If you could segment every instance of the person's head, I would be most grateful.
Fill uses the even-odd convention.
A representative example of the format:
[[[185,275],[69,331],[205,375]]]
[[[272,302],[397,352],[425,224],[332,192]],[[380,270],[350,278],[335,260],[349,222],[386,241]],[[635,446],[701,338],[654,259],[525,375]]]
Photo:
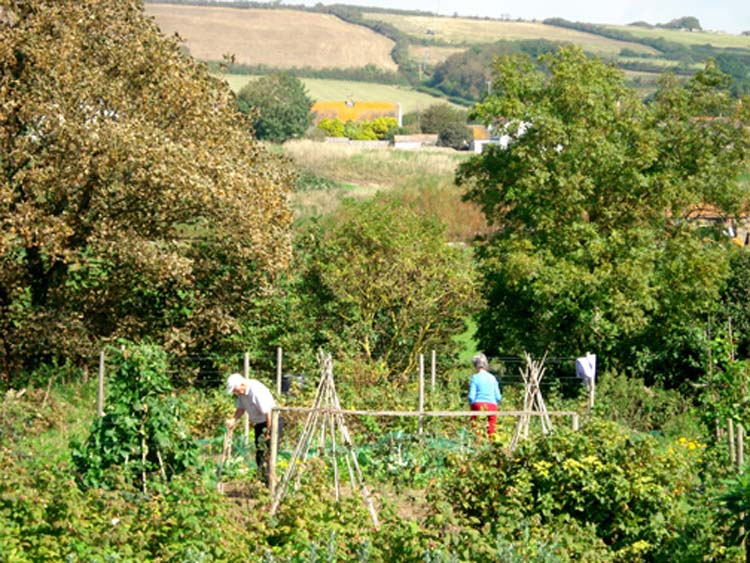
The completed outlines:
[[[247,389],[247,379],[239,373],[233,373],[228,377],[227,382],[227,393],[231,395],[242,395],[246,393]]]
[[[482,353],[478,353],[472,358],[472,362],[475,368],[479,370],[481,369],[488,370],[488,361],[486,356]]]

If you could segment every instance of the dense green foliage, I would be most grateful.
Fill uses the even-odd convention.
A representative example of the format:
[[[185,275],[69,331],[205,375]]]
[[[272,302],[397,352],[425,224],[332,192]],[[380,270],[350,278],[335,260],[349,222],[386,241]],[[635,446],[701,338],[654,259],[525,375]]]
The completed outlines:
[[[514,563],[693,562],[708,557],[717,562],[740,563],[740,551],[732,546],[746,523],[746,479],[729,479],[725,447],[677,432],[671,439],[656,433],[638,433],[599,418],[587,418],[579,433],[559,426],[545,439],[535,431],[511,453],[501,443],[489,444],[449,424],[441,433],[436,425],[424,436],[384,432],[373,418],[353,435],[367,484],[378,499],[381,527],[374,529],[359,495],[346,493],[338,503],[332,492],[333,470],[330,457],[307,458],[298,488],[285,500],[276,516],[268,514],[269,497],[263,486],[234,471],[232,494],[216,494],[213,470],[202,474],[194,469],[211,460],[210,451],[199,449],[201,461],[185,473],[164,481],[157,470],[146,491],[128,483],[126,466],[112,466],[108,474],[121,479],[114,488],[79,488],[64,440],[82,415],[92,414],[93,387],[55,385],[42,404],[44,389],[7,393],[0,404],[0,461],[5,469],[0,477],[0,548],[5,560],[16,563],[45,560],[96,561],[236,561],[242,559],[283,563],[332,560],[384,562],[495,560]],[[232,404],[224,395],[224,408],[211,413],[213,397],[183,388],[176,397],[187,407],[180,418],[201,437],[211,437]],[[157,349],[140,348],[141,368],[158,380],[166,375],[154,360],[161,356]],[[455,406],[455,390],[448,386],[432,399]],[[361,388],[340,377],[339,394],[362,393]],[[169,403],[150,402],[157,418],[171,414]],[[415,401],[415,389],[401,388],[401,400]],[[628,406],[628,398],[614,399],[613,412]],[[294,442],[293,438],[281,447],[287,455]],[[292,425],[287,429],[295,439],[300,429]],[[657,391],[655,410],[664,410]],[[244,463],[240,455],[231,464]]]
[[[363,67],[356,67],[342,68],[338,67],[328,68],[299,67],[285,68],[283,72],[298,78],[304,78],[338,80],[356,82],[366,82],[382,84],[407,85],[407,80],[397,72],[385,70],[369,63]],[[217,74],[228,74],[249,75],[253,76],[274,74],[280,72],[276,68],[261,64],[253,65],[222,61],[208,61],[207,65],[211,71]]]
[[[79,364],[97,348],[99,339],[150,337],[174,350],[220,349],[245,313],[248,301],[289,261],[291,217],[287,197],[294,183],[293,171],[278,157],[266,151],[248,135],[248,123],[237,110],[232,93],[198,64],[182,55],[176,41],[162,38],[153,21],[145,16],[139,2],[50,3],[36,1],[3,3],[0,33],[0,224],[0,374],[6,382],[23,369],[56,359]]]
[[[237,98],[238,107],[242,112],[250,115],[255,135],[258,139],[281,143],[289,139],[301,137],[312,123],[311,109],[313,101],[308,96],[304,86],[298,78],[289,74],[271,74],[251,81],[239,91]]]
[[[735,106],[726,76],[710,65],[684,86],[668,80],[647,107],[628,89],[617,71],[570,48],[543,59],[544,73],[527,59],[507,58],[498,63],[491,93],[476,109],[477,116],[513,138],[507,150],[495,146],[460,169],[468,197],[482,208],[497,231],[479,244],[479,274],[469,248],[448,244],[444,229],[418,197],[399,194],[343,203],[329,215],[299,226],[291,269],[288,204],[293,173],[246,135],[250,123],[236,113],[233,97],[156,34],[136,4],[106,0],[96,3],[3,2],[0,14],[0,136],[3,179],[0,185],[0,357],[4,374],[13,376],[0,401],[0,560],[16,563],[44,561],[256,561],[298,563],[302,561],[572,563],[740,563],[749,524],[748,478],[728,461],[726,419],[745,424],[750,414],[746,295],[747,255],[714,227],[688,221],[697,206],[709,204],[728,217],[740,211],[748,195],[736,177],[747,165],[747,105]],[[286,368],[311,370],[318,347],[334,353],[337,390],[344,406],[414,409],[418,399],[415,377],[417,354],[438,349],[437,389],[428,395],[428,409],[465,409],[467,366],[453,363],[468,317],[479,311],[479,344],[488,354],[548,351],[565,359],[586,349],[599,353],[597,403],[589,413],[584,400],[548,373],[544,389],[549,409],[572,409],[580,415],[581,431],[566,430],[558,418],[548,436],[533,429],[514,452],[506,449],[514,418],[501,416],[495,440],[488,442],[462,419],[428,419],[421,434],[415,418],[347,417],[366,483],[377,501],[381,524],[376,529],[355,490],[335,501],[333,459],[319,455],[327,436],[301,460],[300,480],[273,516],[266,488],[252,478],[250,450],[237,435],[235,453],[221,462],[227,495],[216,493],[222,422],[234,405],[219,389],[209,394],[185,385],[173,362],[197,350],[229,371],[227,350],[248,350],[255,370],[272,373],[268,350],[284,346]],[[83,427],[94,415],[94,391],[75,364],[102,338],[124,335],[151,342],[108,351],[107,414]],[[302,428],[302,417],[289,411],[278,466],[283,470]],[[524,390],[503,373],[504,407],[517,407]],[[314,390],[309,386],[279,402],[306,407]],[[650,385],[666,373],[671,386],[694,378],[679,391]],[[409,156],[393,156],[401,173]],[[53,358],[30,375],[20,371]]]
[[[386,374],[406,376],[415,369],[418,354],[436,347],[448,355],[453,347],[451,336],[463,332],[464,318],[478,307],[476,288],[469,253],[447,245],[442,225],[430,218],[423,216],[399,198],[378,197],[368,202],[346,201],[334,215],[300,235],[304,283],[303,291],[309,295],[308,304],[316,308],[308,311],[309,318],[318,321],[318,333],[338,355],[382,366]]]
[[[715,334],[724,333],[736,343],[736,350],[738,357],[746,359],[750,358],[750,253],[739,250],[732,254],[729,264],[729,275],[721,295],[721,305],[714,322],[714,330]]]
[[[697,17],[691,16],[686,16],[670,20],[669,22],[657,27],[661,27],[669,29],[679,29],[691,31],[695,30],[699,31],[703,29]]]
[[[492,69],[491,62],[498,56],[524,53],[534,58],[546,53],[554,52],[560,45],[544,40],[534,40],[512,41],[502,40],[487,46],[476,46],[449,57],[443,62],[437,65],[427,83],[431,87],[448,96],[456,96],[474,102],[479,101],[485,97],[488,91],[488,83],[492,78]]]
[[[356,121],[348,121],[344,122],[337,118],[325,118],[319,121],[316,127],[330,137],[348,138],[352,140],[384,140],[392,138],[398,128],[398,122],[396,118],[392,117],[379,117],[372,120]]]
[[[598,352],[606,367],[616,367],[643,374],[650,381],[662,374],[676,384],[699,373],[707,317],[714,309],[727,275],[729,252],[722,236],[689,220],[695,209],[708,205],[731,218],[747,198],[746,186],[737,180],[746,166],[749,143],[746,108],[728,96],[726,78],[712,64],[683,86],[667,80],[651,105],[646,106],[625,85],[620,71],[587,57],[574,47],[544,58],[548,74],[537,73],[530,58],[505,57],[496,65],[495,94],[476,106],[476,116],[487,124],[502,128],[512,139],[507,149],[495,146],[461,166],[457,177],[466,189],[466,197],[480,205],[489,221],[497,226],[497,234],[477,247],[488,306],[479,316],[479,345],[492,353],[519,354],[524,350],[574,356],[591,349]]]
[[[438,137],[437,145],[451,148],[455,150],[468,150],[473,139],[472,130],[462,123],[449,123],[439,132]]]
[[[78,470],[82,484],[89,487],[114,487],[124,480],[147,491],[148,483],[156,479],[171,480],[174,476],[196,467],[196,449],[181,415],[180,403],[174,395],[167,372],[166,354],[159,347],[143,346],[109,350],[112,373],[108,383],[109,401],[104,415],[95,419],[86,443],[72,445],[72,458]]]
[[[468,465],[460,457],[441,493],[456,513],[487,525],[489,533],[499,530],[516,529],[521,522],[534,522],[532,537],[549,541],[544,527],[556,529],[556,542],[549,549],[564,561],[681,561],[688,554],[674,551],[676,537],[694,524],[693,515],[684,509],[689,503],[706,518],[709,500],[696,493],[702,487],[701,472],[705,462],[705,445],[682,438],[669,448],[662,448],[653,437],[633,433],[613,423],[591,422],[578,432],[559,429],[546,440],[524,442],[516,451],[510,454],[498,447],[484,451]],[[713,548],[704,544],[704,556]]]
[[[419,115],[419,123],[422,133],[438,134],[449,126],[455,124],[465,125],[467,121],[467,112],[463,110],[453,107],[447,104],[435,104],[422,111]]]

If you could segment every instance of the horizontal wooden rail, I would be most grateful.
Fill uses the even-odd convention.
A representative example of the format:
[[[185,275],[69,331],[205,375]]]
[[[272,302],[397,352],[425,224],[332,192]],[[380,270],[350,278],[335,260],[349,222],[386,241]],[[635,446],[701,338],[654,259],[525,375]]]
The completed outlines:
[[[326,414],[334,414],[368,416],[407,417],[453,417],[482,416],[510,416],[514,417],[529,416],[540,416],[545,414],[537,411],[520,411],[516,410],[510,411],[404,411],[382,410],[367,410],[333,409],[329,408],[317,409],[310,407],[290,407],[278,406],[274,409],[285,412],[297,412],[308,413],[316,410]],[[570,416],[572,420],[572,426],[575,431],[579,428],[579,414],[574,411],[547,411],[546,414],[550,416]]]

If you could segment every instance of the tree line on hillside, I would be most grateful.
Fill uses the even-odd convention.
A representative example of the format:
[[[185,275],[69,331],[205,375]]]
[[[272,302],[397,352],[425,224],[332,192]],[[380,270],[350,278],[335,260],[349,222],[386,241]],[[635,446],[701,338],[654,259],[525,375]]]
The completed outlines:
[[[640,27],[650,29],[658,28],[665,29],[673,29],[691,31],[702,31],[702,27],[698,19],[693,16],[685,16],[683,17],[673,19],[666,23],[662,24],[651,24],[645,21],[636,21],[628,24],[629,27]]]

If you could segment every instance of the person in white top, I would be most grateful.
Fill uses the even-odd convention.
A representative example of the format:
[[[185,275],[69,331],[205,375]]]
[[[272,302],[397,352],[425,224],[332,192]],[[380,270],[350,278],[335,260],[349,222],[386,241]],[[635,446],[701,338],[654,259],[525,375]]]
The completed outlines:
[[[269,389],[258,380],[246,378],[238,373],[232,373],[227,380],[227,393],[236,396],[236,409],[232,418],[227,419],[226,423],[227,429],[233,429],[240,418],[246,413],[249,419],[254,425],[254,437],[256,452],[256,460],[259,476],[268,482],[268,466],[270,446],[271,413],[276,403]],[[279,417],[277,440],[280,438],[283,425],[281,417]]]

